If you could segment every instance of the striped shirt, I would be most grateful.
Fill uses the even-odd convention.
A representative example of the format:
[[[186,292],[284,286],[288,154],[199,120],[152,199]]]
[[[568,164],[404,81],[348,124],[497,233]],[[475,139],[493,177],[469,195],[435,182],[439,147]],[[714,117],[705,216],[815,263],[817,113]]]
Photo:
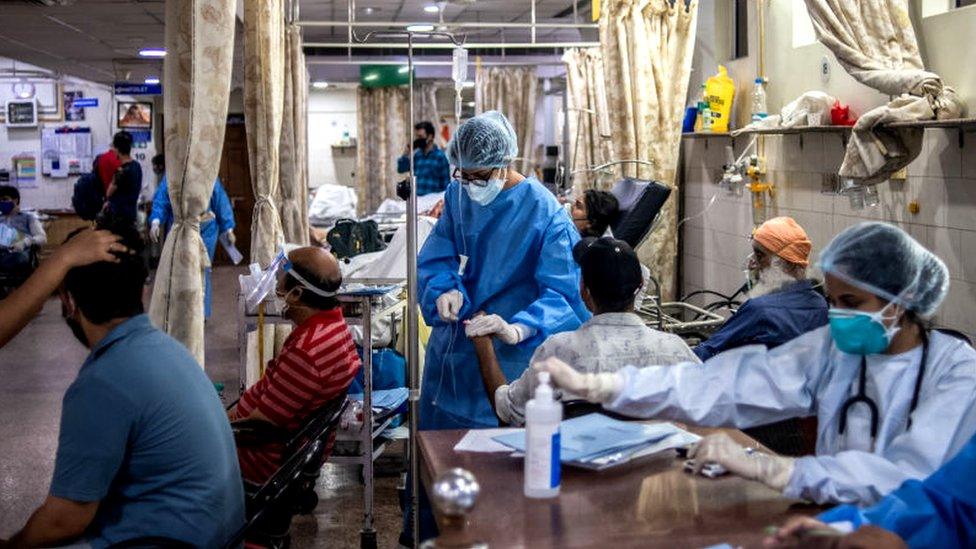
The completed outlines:
[[[339,308],[318,312],[295,329],[286,340],[278,356],[269,362],[265,375],[242,395],[238,405],[239,417],[247,417],[257,409],[275,424],[290,430],[296,430],[307,417],[348,387],[361,365],[353,340]],[[283,448],[280,444],[271,444],[258,447],[237,448],[243,477],[250,482],[263,483],[274,473],[281,464]],[[331,451],[331,439],[326,455]]]

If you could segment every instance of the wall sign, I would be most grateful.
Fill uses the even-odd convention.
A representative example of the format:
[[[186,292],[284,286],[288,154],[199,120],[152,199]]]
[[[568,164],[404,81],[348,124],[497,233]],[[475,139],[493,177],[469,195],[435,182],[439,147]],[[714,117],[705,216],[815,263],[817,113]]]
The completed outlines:
[[[114,83],[114,93],[117,95],[162,95],[162,84],[146,84],[119,82]]]

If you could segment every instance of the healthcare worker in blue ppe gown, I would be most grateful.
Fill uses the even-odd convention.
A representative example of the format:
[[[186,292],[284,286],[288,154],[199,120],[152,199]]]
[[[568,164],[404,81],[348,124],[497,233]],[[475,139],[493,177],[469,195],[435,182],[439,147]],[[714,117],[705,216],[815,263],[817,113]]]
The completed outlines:
[[[236,239],[233,230],[235,226],[235,221],[232,205],[218,177],[214,183],[208,210],[201,218],[200,230],[211,264],[214,259],[218,237],[225,234],[230,244],[235,243]],[[150,218],[150,237],[156,243],[168,230],[173,221],[173,211],[168,192],[168,186],[166,176],[164,175],[155,193]],[[204,300],[205,318],[210,318],[212,306],[211,268],[207,268],[205,275],[205,296]]]
[[[455,167],[455,177],[446,191],[444,211],[418,256],[418,293],[422,314],[432,329],[426,351],[419,420],[421,430],[492,427],[499,425],[484,389],[470,336],[493,335],[499,363],[510,382],[524,372],[536,347],[551,334],[577,329],[590,315],[579,294],[580,275],[571,250],[580,237],[571,220],[554,196],[535,179],[522,176],[510,166],[518,154],[517,138],[511,125],[503,115],[491,110],[462,123],[447,148],[448,159]]]
[[[625,415],[677,420],[698,425],[747,428],[793,417],[816,416],[818,420],[816,454],[796,459],[745,450],[725,434],[706,437],[688,453],[698,467],[716,462],[732,473],[767,484],[787,497],[825,503],[873,504],[908,480],[926,478],[947,462],[976,431],[976,414],[970,413],[976,399],[976,351],[962,340],[929,328],[926,322],[936,311],[948,292],[949,274],[945,264],[898,227],[878,222],[858,224],[839,233],[820,254],[819,265],[824,274],[829,305],[829,325],[806,333],[774,349],[751,345],[723,352],[704,362],[638,369],[628,366],[614,373],[582,375],[559,361],[540,362],[532,367],[549,371],[555,385]]]

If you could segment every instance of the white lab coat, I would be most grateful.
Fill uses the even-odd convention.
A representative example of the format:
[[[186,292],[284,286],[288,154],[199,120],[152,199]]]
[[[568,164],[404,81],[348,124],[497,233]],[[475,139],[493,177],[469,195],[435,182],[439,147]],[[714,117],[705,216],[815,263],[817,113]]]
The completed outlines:
[[[867,358],[867,393],[879,408],[879,431],[872,448],[868,407],[859,403],[850,408],[846,435],[840,435],[838,429],[843,403],[856,393],[861,357],[840,352],[833,344],[828,326],[807,333],[773,350],[757,344],[724,352],[701,364],[687,363],[676,366],[622,369],[624,390],[607,408],[627,415],[673,419],[705,426],[752,427],[793,417],[817,415],[819,421],[816,455],[798,459],[784,495],[824,503],[873,503],[908,479],[926,477],[944,463],[976,432],[976,351],[959,340],[937,332],[931,332],[926,369],[911,430],[907,430],[907,419],[921,356],[921,346],[900,355],[872,355]]]

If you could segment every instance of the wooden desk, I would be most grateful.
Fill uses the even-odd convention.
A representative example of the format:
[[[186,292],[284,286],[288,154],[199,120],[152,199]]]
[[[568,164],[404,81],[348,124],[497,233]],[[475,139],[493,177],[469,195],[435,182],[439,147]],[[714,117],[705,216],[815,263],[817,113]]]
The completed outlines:
[[[464,430],[420,432],[421,478],[427,490],[438,474],[452,467],[462,467],[474,473],[481,487],[480,497],[469,518],[466,530],[474,539],[487,542],[492,548],[593,547],[705,547],[720,543],[755,547],[761,544],[764,526],[781,523],[792,514],[818,512],[820,508],[789,500],[760,484],[731,476],[718,479],[709,479],[684,473],[681,459],[660,458],[628,464],[601,473],[563,467],[561,495],[551,500],[528,500],[522,493],[522,460],[503,453],[455,453],[452,448],[465,434]],[[739,443],[759,448],[758,443],[739,431],[725,430]],[[718,429],[688,428],[700,436],[724,430]]]

